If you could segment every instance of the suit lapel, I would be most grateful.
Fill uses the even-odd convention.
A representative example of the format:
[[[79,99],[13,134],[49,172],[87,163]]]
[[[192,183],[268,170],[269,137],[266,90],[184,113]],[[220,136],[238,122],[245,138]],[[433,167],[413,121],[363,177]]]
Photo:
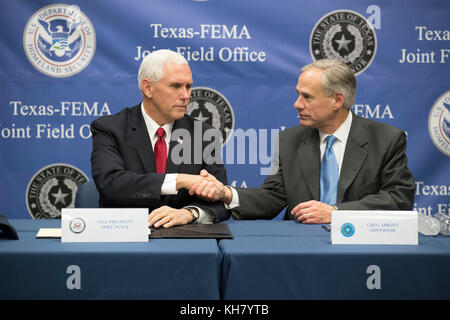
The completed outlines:
[[[151,145],[151,141],[148,132],[141,110],[140,104],[132,108],[129,121],[129,135],[134,144],[141,161],[146,172],[156,172],[156,167],[153,150]],[[171,140],[169,146],[168,156],[166,166],[166,173],[178,173],[183,165],[181,164],[176,164],[172,161],[172,157],[170,156],[172,149],[180,142]],[[182,119],[175,121],[173,126],[172,133],[177,129],[182,128],[189,130],[189,128],[184,117]]]
[[[299,165],[309,189],[314,199],[319,200],[320,198],[320,160],[319,137],[318,131],[314,129],[310,129],[302,136],[297,149],[297,154],[298,160],[297,162]]]
[[[338,190],[337,201],[341,203],[347,189],[353,181],[361,168],[367,156],[367,146],[368,140],[366,132],[360,118],[354,114],[353,115],[352,123],[347,142],[338,185]]]
[[[140,104],[131,109],[129,121],[129,135],[134,144],[143,166],[146,172],[156,172],[156,168],[153,150],[151,144],[151,142],[146,125],[141,112],[141,108]]]
[[[169,145],[169,149],[167,161],[166,166],[166,173],[179,173],[183,164],[184,163],[176,164],[172,161],[175,156],[176,155],[172,155],[173,148],[180,143],[182,143],[182,139],[181,138],[176,140],[174,140],[175,137],[173,133],[178,129],[185,129],[189,131],[185,118],[182,118],[182,119],[175,121],[174,124],[172,131],[171,140]],[[178,156],[182,157],[182,153],[176,156],[178,157]],[[191,139],[193,138],[192,136]]]

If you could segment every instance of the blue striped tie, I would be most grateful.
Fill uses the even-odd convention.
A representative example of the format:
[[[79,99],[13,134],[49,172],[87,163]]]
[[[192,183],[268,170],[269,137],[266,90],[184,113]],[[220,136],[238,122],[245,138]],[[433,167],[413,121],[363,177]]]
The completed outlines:
[[[339,177],[339,173],[338,166],[332,147],[337,138],[333,135],[329,135],[325,140],[327,144],[322,159],[320,181],[320,201],[327,204],[332,205],[336,204],[337,200],[337,189]]]

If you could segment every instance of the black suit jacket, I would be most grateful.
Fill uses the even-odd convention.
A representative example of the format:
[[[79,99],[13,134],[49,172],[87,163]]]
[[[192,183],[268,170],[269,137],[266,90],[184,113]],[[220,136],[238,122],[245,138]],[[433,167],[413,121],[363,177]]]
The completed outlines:
[[[161,195],[161,188],[166,174],[157,174],[152,146],[145,122],[139,105],[132,108],[126,108],[117,114],[99,118],[92,122],[91,127],[93,146],[91,158],[92,175],[100,195],[99,207],[147,207],[151,211],[164,205],[176,208],[181,208],[189,205],[196,206],[214,213],[216,222],[229,218],[229,213],[222,203],[211,203],[189,195],[187,190],[179,189],[177,195]],[[176,173],[199,174],[201,170],[205,169],[223,183],[227,184],[226,170],[221,162],[209,164],[198,153],[204,151],[207,146],[212,149],[211,142],[202,140],[190,144],[190,151],[186,156],[190,159],[178,165],[172,161],[171,153],[180,141],[171,141],[169,147],[169,156],[167,160],[166,173]],[[175,130],[180,129],[190,133],[193,141],[194,127],[201,128],[203,133],[212,127],[186,115],[181,119],[174,122],[171,140],[173,140]],[[188,148],[188,137],[183,137],[183,147]],[[219,144],[220,151],[220,141],[212,141]],[[183,151],[176,154],[184,155]],[[202,147],[197,147],[200,142]]]
[[[347,142],[338,185],[337,206],[342,210],[411,210],[413,206],[415,185],[413,177],[407,166],[406,145],[406,134],[401,130],[389,125],[362,118],[352,113],[353,119]],[[299,203],[311,200],[320,200],[320,159],[319,130],[299,125],[279,133],[279,157],[275,156],[274,163],[279,169],[273,174],[268,176],[261,188],[237,189],[241,206],[233,209],[238,219],[270,219],[274,217],[287,205],[285,219],[294,219],[290,212]]]

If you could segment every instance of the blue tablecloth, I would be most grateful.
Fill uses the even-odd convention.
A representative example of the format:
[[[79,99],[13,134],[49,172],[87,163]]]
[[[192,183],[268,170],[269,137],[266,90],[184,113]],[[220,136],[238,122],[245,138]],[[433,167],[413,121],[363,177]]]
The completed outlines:
[[[325,231],[320,225],[305,225],[290,221],[239,221],[228,224],[234,236],[234,240],[221,240],[219,244],[223,255],[222,280],[222,298],[227,299],[450,299],[450,237],[431,237],[419,236],[419,246],[379,245],[332,245],[329,232]]]
[[[450,299],[450,237],[431,237],[419,236],[419,246],[331,245],[330,234],[318,225],[304,225],[291,221],[228,221],[235,239],[217,241],[213,239],[152,239],[147,243],[63,243],[58,239],[35,239],[38,229],[44,227],[59,227],[60,220],[10,220],[19,233],[20,241],[0,239],[0,299],[232,299],[236,300],[285,299]],[[79,288],[73,288],[76,267],[79,277]]]
[[[9,220],[18,232],[20,239],[16,241],[0,238],[0,299],[220,299],[219,290],[221,255],[215,239],[152,239],[147,243],[61,243],[61,239],[35,239],[38,228],[60,227],[60,220]],[[79,285],[80,289],[73,287]]]

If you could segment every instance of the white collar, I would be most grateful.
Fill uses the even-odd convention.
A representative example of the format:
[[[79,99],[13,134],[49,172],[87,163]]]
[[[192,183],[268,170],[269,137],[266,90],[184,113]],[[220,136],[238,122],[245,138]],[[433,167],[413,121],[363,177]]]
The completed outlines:
[[[346,144],[349,134],[351,126],[352,120],[352,113],[350,110],[346,119],[341,125],[332,135],[334,135],[337,139],[345,144]],[[330,134],[326,134],[319,131],[320,140],[321,144],[329,135]]]
[[[141,104],[141,109],[146,126],[150,136],[150,138],[154,137],[156,135],[156,131],[161,127],[165,130],[166,134],[165,136],[165,140],[168,141],[168,137],[170,140],[170,136],[173,128],[174,122],[174,121],[167,123],[162,126],[158,125],[146,112],[143,105],[143,101]]]

